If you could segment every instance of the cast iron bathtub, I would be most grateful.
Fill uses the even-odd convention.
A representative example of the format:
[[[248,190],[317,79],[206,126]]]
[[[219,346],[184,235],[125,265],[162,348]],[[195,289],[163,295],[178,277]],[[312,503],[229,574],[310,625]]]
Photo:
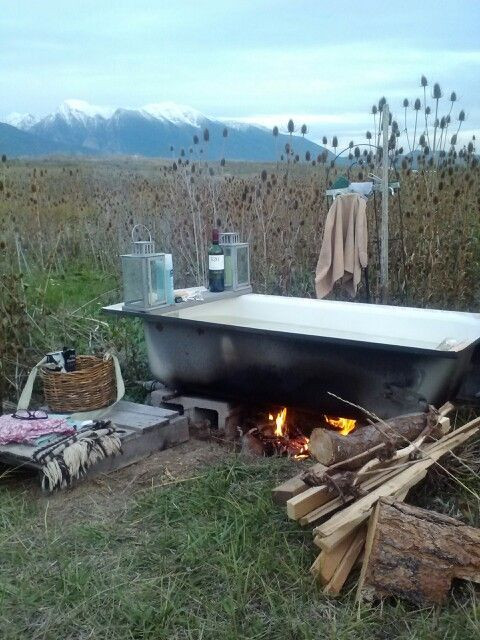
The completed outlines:
[[[480,314],[466,313],[250,294],[233,297],[181,309],[155,313],[140,314],[144,321],[147,350],[151,371],[155,378],[172,388],[187,393],[236,399],[248,404],[276,404],[345,416],[354,416],[359,413],[351,406],[335,398],[333,394],[367,409],[384,418],[424,409],[430,404],[438,406],[455,396],[471,369],[476,348],[480,341]]]

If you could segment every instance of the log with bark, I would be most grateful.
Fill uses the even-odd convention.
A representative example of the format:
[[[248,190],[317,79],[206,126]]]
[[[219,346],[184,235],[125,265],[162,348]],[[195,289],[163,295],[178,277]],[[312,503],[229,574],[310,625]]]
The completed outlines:
[[[342,469],[359,469],[368,459],[368,455],[361,455],[371,450],[371,457],[378,454],[380,449],[383,445],[387,451],[403,447],[417,438],[427,425],[428,413],[417,413],[359,427],[346,436],[330,429],[320,428],[314,429],[310,437],[309,448],[310,453],[321,463],[328,466],[354,458],[351,462],[345,465]]]
[[[453,578],[460,578],[480,583],[480,529],[474,528],[448,516],[384,498],[378,502],[369,522],[365,552],[357,593],[357,599],[391,596],[399,596],[420,605],[440,604],[445,600]]]
[[[331,466],[324,472],[310,468],[309,483],[313,477],[316,485],[310,486],[298,476],[292,484],[282,488],[282,499],[292,493],[286,504],[288,516],[304,525],[320,521],[313,531],[315,545],[321,550],[310,571],[324,586],[324,592],[333,595],[338,594],[363,549],[366,523],[370,517],[370,533],[367,539],[364,567],[359,594],[401,595],[423,604],[442,601],[453,577],[459,577],[480,582],[480,532],[449,518],[436,514],[425,518],[424,533],[420,530],[418,541],[407,526],[403,528],[396,522],[379,529],[383,536],[378,544],[372,531],[377,531],[379,501],[398,505],[406,496],[409,489],[423,479],[431,466],[480,431],[480,417],[449,433],[450,421],[445,416],[449,407],[429,414],[434,417],[411,443],[403,441],[387,460],[376,451],[367,462],[362,458],[362,467],[354,471],[347,470],[349,461]],[[434,577],[435,586],[429,587],[427,575],[435,564],[434,553],[438,551],[442,571]],[[382,575],[386,585],[384,590],[373,581],[377,573],[371,568],[378,565],[376,553],[384,564]],[[416,556],[408,551],[411,545],[431,560],[424,567]],[[405,590],[391,591],[400,578],[405,578]],[[412,572],[411,581],[419,580],[408,592],[408,570]],[[403,572],[397,581],[388,575],[393,570]],[[446,526],[453,527],[448,532],[434,531],[433,524],[439,528]],[[399,552],[385,554],[390,545]],[[402,542],[397,545],[397,530]],[[456,545],[456,536],[463,539]],[[442,544],[435,542],[441,535]],[[449,577],[443,576],[444,568]],[[462,555],[462,547],[468,552]],[[420,572],[415,577],[414,569]]]

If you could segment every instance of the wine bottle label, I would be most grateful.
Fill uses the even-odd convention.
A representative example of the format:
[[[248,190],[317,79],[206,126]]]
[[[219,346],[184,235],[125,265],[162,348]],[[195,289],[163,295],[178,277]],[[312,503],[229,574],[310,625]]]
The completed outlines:
[[[224,270],[224,255],[209,255],[209,270],[215,271],[219,271]]]

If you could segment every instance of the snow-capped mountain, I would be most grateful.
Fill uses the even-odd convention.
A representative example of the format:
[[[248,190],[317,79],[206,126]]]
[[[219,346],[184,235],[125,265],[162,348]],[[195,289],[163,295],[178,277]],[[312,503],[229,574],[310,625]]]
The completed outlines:
[[[187,124],[196,127],[201,127],[203,123],[208,119],[200,112],[190,107],[171,102],[150,103],[138,110],[143,114],[145,114],[155,119],[166,121],[178,125]]]
[[[68,121],[83,121],[85,122],[90,119],[95,119],[97,116],[107,120],[113,114],[115,110],[109,107],[102,107],[94,105],[82,100],[74,99],[68,99],[63,102],[54,113],[46,117],[51,119],[58,116]]]
[[[219,160],[223,157],[238,160],[273,161],[283,150],[286,143],[292,143],[295,152],[303,159],[307,150],[314,159],[324,149],[302,137],[280,135],[274,139],[270,130],[262,126],[235,122],[226,122],[209,117],[191,107],[169,102],[152,103],[139,108],[116,108],[96,106],[82,100],[70,99],[64,102],[53,112],[41,118],[36,118],[30,114],[12,114],[3,121],[31,135],[37,140],[31,155],[39,154],[39,141],[43,140],[50,152],[53,147],[59,153],[89,154],[102,155],[113,154],[170,157],[183,153],[203,154],[211,160]],[[22,151],[16,151],[14,145],[3,149],[5,143],[0,134],[0,153],[5,152],[10,155],[24,155],[26,140],[22,138]],[[208,129],[208,143],[204,139],[204,131]]]
[[[36,117],[29,113],[24,113],[12,112],[4,119],[4,123],[25,131],[32,127],[37,121]]]

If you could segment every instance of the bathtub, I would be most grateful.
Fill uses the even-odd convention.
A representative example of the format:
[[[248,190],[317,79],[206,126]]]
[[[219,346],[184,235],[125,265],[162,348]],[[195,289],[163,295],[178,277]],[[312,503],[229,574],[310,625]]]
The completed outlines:
[[[216,299],[207,303],[138,315],[143,318],[149,363],[153,376],[173,389],[186,393],[236,399],[250,405],[282,405],[348,417],[358,415],[358,410],[342,400],[361,406],[384,418],[424,409],[430,404],[439,405],[454,398],[471,369],[480,336],[480,314],[262,295],[248,293],[236,297]],[[131,316],[116,306],[105,310]]]

